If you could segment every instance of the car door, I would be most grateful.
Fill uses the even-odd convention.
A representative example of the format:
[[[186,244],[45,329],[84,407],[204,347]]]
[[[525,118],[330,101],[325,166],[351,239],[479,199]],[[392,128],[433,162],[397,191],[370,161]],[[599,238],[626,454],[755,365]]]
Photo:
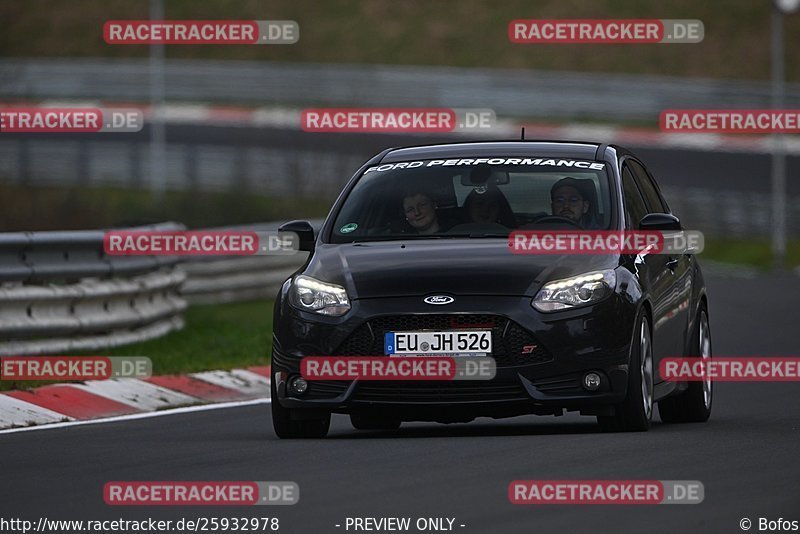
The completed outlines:
[[[673,289],[675,277],[667,264],[667,256],[662,254],[640,254],[634,260],[634,265],[644,292],[650,296],[652,308],[652,341],[654,364],[656,370],[663,358],[673,355],[675,344],[671,330],[674,323],[670,324],[670,315],[673,311],[674,305]],[[650,211],[635,179],[630,163],[631,159],[625,159],[622,165],[621,171],[626,217],[626,230],[637,230],[641,219]],[[660,377],[655,377],[657,383]]]
[[[688,254],[672,254],[665,256],[667,266],[673,275],[672,294],[669,305],[669,310],[666,330],[668,334],[672,352],[671,356],[682,356],[689,325],[691,291],[692,285],[692,257]],[[631,159],[629,163],[642,193],[650,213],[670,213],[669,207],[663,198],[651,174],[640,162]]]

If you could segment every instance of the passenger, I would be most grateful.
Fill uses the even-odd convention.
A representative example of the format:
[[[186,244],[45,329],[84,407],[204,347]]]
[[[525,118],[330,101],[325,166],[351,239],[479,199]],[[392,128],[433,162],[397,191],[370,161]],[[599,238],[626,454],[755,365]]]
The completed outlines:
[[[406,220],[411,227],[416,233],[426,235],[438,232],[440,228],[436,211],[436,205],[430,195],[426,193],[417,191],[404,196],[402,205]]]
[[[495,187],[491,187],[481,194],[476,189],[469,193],[464,202],[464,209],[471,222],[480,223],[495,223],[500,224],[508,228],[517,227],[512,210],[505,196],[500,190]]]

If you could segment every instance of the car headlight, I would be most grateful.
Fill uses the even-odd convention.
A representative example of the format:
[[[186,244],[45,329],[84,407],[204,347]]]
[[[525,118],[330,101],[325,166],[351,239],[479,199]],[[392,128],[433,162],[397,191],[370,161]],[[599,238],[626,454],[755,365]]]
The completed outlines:
[[[330,316],[341,316],[351,309],[348,296],[344,288],[334,284],[325,283],[307,276],[301,275],[295,278],[289,293],[289,301],[295,307],[302,310]]]
[[[616,285],[616,275],[614,270],[595,271],[566,279],[550,281],[542,287],[532,301],[532,306],[540,311],[547,312],[572,308],[600,301],[613,293]]]

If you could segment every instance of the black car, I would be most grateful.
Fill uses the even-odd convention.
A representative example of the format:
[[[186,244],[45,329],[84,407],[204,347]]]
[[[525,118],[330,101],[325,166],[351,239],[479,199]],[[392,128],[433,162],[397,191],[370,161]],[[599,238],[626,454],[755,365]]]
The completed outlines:
[[[323,437],[328,433],[331,413],[348,414],[355,429],[397,429],[403,421],[468,422],[479,416],[498,418],[527,414],[562,415],[565,410],[595,416],[604,430],[641,431],[649,429],[656,401],[663,422],[706,421],[711,411],[711,382],[663,382],[658,375],[659,362],[667,356],[712,357],[706,290],[699,264],[692,254],[513,254],[508,235],[517,230],[567,229],[680,231],[680,221],[672,214],[651,173],[630,151],[615,145],[573,142],[495,141],[432,145],[385,150],[368,161],[348,182],[317,235],[307,221],[292,221],[281,229],[298,233],[301,249],[310,252],[307,262],[283,284],[275,304],[272,362],[272,410],[274,429],[280,438]],[[427,381],[306,380],[300,373],[302,359],[309,356],[390,357],[388,340],[398,333],[405,335],[406,353],[423,352],[413,344],[436,333],[447,336],[469,331],[491,339],[491,350],[477,355],[494,358],[496,373],[491,380]]]

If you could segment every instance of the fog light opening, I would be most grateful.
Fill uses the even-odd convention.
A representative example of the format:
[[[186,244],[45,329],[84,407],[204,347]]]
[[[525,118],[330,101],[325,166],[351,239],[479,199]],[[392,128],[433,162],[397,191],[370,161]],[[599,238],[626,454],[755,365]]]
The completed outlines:
[[[595,391],[599,389],[602,383],[602,378],[598,373],[594,372],[587,372],[583,377],[582,384],[585,389],[589,391]]]
[[[290,392],[296,395],[302,395],[307,391],[308,387],[308,382],[301,376],[295,376],[289,380],[288,384]]]

